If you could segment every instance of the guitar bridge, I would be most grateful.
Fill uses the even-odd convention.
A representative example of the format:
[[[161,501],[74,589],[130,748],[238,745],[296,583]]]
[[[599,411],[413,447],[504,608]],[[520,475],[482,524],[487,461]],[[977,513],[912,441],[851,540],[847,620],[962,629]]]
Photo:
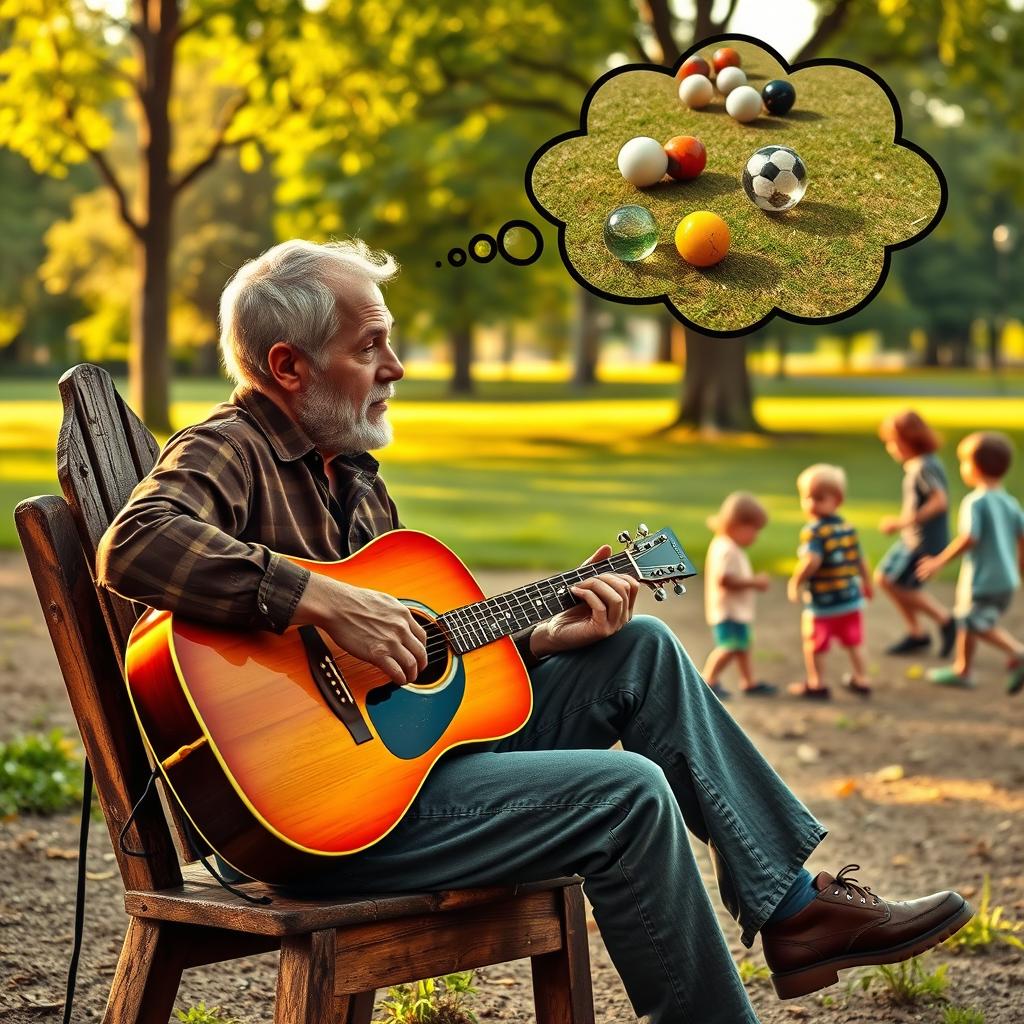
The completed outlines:
[[[329,708],[346,728],[357,745],[367,742],[373,737],[345,680],[341,671],[316,627],[311,625],[304,625],[297,628],[306,652],[311,675]]]

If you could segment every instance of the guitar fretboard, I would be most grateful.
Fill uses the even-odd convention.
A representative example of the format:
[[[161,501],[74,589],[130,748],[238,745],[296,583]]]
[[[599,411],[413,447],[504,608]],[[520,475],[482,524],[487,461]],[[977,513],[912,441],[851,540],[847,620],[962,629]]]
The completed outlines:
[[[454,609],[439,616],[437,621],[457,653],[464,654],[533,625],[581,603],[573,594],[569,587],[583,580],[604,573],[610,572],[638,577],[630,556],[623,552],[607,559],[503,593],[479,602]]]

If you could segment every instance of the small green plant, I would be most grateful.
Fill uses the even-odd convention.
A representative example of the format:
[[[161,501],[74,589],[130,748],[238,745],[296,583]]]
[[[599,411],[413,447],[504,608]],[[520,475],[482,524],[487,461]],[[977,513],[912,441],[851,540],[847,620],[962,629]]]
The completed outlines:
[[[75,742],[57,729],[47,734],[29,733],[0,744],[0,817],[8,817],[23,813],[50,814],[66,810],[80,802],[83,780],[82,762]]]
[[[746,986],[756,981],[767,981],[770,977],[770,969],[764,964],[759,964],[752,960],[744,959],[738,963],[738,970],[742,983]]]
[[[238,1019],[225,1013],[219,1006],[207,1007],[202,1000],[198,1005],[190,1006],[187,1011],[175,1010],[176,1017],[183,1024],[241,1024]]]
[[[478,1024],[476,1016],[464,1004],[477,993],[472,983],[476,972],[466,971],[404,985],[394,986],[388,990],[388,998],[381,1003],[386,1013],[384,1020],[387,1024]]]
[[[949,982],[947,977],[948,965],[943,964],[929,971],[920,957],[899,963],[875,967],[855,977],[848,986],[852,989],[859,987],[862,991],[874,990],[876,986],[889,1001],[898,1005],[911,1005],[920,1002],[944,1001]]]
[[[970,952],[977,952],[985,950],[994,945],[1005,944],[1024,951],[1024,941],[1019,937],[1024,931],[1024,923],[1003,919],[1004,907],[991,905],[991,884],[990,875],[986,873],[983,880],[981,896],[975,916],[962,928],[945,942],[946,947],[953,949],[964,949]]]
[[[985,1024],[985,1017],[983,1012],[974,1008],[949,1006],[944,1009],[942,1024]]]

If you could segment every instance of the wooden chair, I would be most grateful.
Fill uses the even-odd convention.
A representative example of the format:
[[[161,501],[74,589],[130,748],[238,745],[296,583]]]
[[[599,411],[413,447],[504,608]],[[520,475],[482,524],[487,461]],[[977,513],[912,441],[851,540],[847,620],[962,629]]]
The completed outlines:
[[[167,1024],[184,969],[280,948],[275,1017],[277,1024],[369,1023],[376,990],[393,984],[530,956],[537,1020],[543,1024],[594,1024],[586,923],[579,878],[559,879],[522,886],[330,900],[293,899],[257,882],[239,887],[252,896],[270,895],[270,904],[252,904],[222,888],[197,864],[175,814],[155,800],[145,800],[126,831],[126,845],[149,856],[126,856],[117,840],[150,775],[150,765],[133,716],[122,674],[122,654],[138,608],[94,586],[92,570],[98,539],[159,452],[155,440],[116,394],[110,377],[100,368],[81,364],[59,380],[65,411],[58,444],[58,473],[66,497],[40,496],[21,502],[14,515],[84,745],[124,885],[128,927],[104,1016],[105,1024]]]

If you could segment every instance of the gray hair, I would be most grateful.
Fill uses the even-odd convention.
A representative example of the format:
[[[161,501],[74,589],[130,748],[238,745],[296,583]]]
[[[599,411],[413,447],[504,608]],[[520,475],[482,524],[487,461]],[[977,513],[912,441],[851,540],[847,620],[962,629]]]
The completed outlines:
[[[280,243],[244,265],[231,277],[220,298],[220,352],[227,375],[236,383],[254,385],[271,382],[267,359],[269,349],[282,340],[303,351],[320,370],[325,366],[325,344],[340,328],[335,292],[340,279],[355,274],[380,285],[397,275],[399,266],[391,254],[372,250],[360,239],[333,241],[319,244],[297,239]]]

